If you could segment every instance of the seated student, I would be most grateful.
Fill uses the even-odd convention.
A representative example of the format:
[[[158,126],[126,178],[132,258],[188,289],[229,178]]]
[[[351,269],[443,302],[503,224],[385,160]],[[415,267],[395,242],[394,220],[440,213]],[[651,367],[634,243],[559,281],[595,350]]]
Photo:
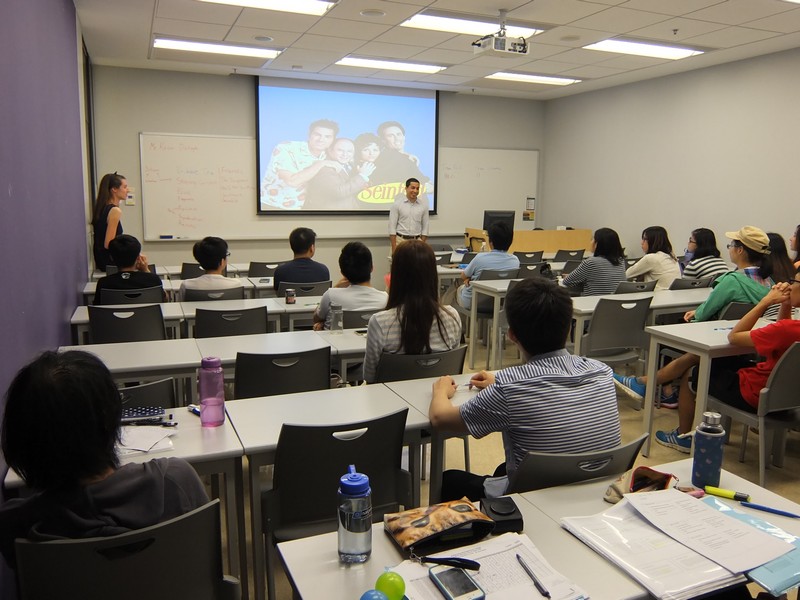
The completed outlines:
[[[434,253],[430,246],[422,240],[409,240],[397,246],[391,263],[391,282],[386,310],[374,314],[369,320],[364,367],[364,379],[369,383],[376,382],[377,366],[382,353],[422,354],[440,352],[456,348],[461,342],[461,323],[459,315],[453,307],[442,305],[439,300],[436,261]]]
[[[800,341],[800,321],[792,320],[792,308],[800,306],[800,270],[790,281],[777,283],[770,290],[733,328],[727,337],[732,345],[754,348],[755,353],[767,359],[755,365],[748,357],[740,356],[712,360],[708,393],[725,403],[753,413],[757,412],[760,391],[765,385],[778,360],[794,342]],[[687,365],[681,377],[679,397],[679,426],[673,431],[656,431],[656,441],[660,444],[688,454],[691,450],[691,435],[696,395],[695,390],[697,375],[695,365]],[[780,304],[778,319],[775,323],[754,330],[756,323],[772,304]]]
[[[766,295],[772,282],[770,278],[772,266],[769,257],[770,249],[768,235],[758,228],[747,225],[736,232],[727,232],[726,236],[733,241],[727,245],[731,262],[736,265],[737,270],[719,275],[713,283],[713,288],[706,301],[695,310],[687,311],[684,316],[685,321],[706,321],[718,319],[721,312],[730,302],[757,303]],[[691,366],[698,364],[700,358],[691,354],[686,354],[678,359],[670,362],[657,372],[656,382],[662,386],[660,405],[666,408],[678,408],[677,392],[666,385],[678,378]],[[640,401],[646,392],[647,376],[623,376],[615,374],[619,389],[623,394]]]
[[[473,500],[504,495],[509,478],[528,451],[559,453],[574,453],[616,448],[621,442],[620,422],[611,369],[599,361],[569,354],[565,347],[572,320],[572,301],[567,291],[553,282],[539,277],[522,281],[507,294],[505,306],[509,327],[509,337],[520,347],[526,363],[493,373],[483,371],[473,376],[469,385],[482,389],[477,395],[460,406],[454,406],[451,401],[456,389],[453,379],[446,375],[434,383],[429,418],[434,428],[480,438],[497,431],[503,433],[506,461],[492,477],[451,470],[444,472],[442,500],[458,499],[465,495]]]
[[[138,289],[154,287],[163,287],[162,280],[155,274],[150,272],[146,256],[141,253],[141,244],[134,236],[122,234],[112,239],[108,246],[108,250],[114,263],[120,270],[116,273],[104,277],[97,281],[94,304],[98,305],[102,303],[102,291],[106,289]],[[162,301],[167,299],[162,288]]]
[[[507,252],[513,241],[513,231],[506,223],[496,222],[489,226],[487,230],[491,251],[478,253],[469,264],[462,274],[463,285],[459,287],[456,297],[459,305],[467,309],[471,308],[472,294],[471,281],[480,279],[481,273],[485,270],[508,270],[519,269],[519,258]],[[491,299],[486,298],[487,310],[491,309]]]
[[[577,268],[563,278],[562,284],[566,287],[575,290],[580,290],[582,296],[614,294],[619,283],[626,280],[625,272],[624,253],[618,234],[615,230],[603,227],[594,232],[591,246],[592,256],[583,260]]]
[[[193,255],[205,272],[202,276],[181,281],[180,296],[182,301],[185,295],[185,290],[211,290],[230,289],[243,287],[239,278],[226,277],[224,273],[227,266],[227,259],[229,255],[227,242],[220,237],[206,237],[193,245]]]
[[[360,242],[349,242],[342,249],[339,259],[339,266],[344,279],[323,294],[320,303],[313,316],[315,330],[330,329],[331,322],[330,305],[335,304],[341,305],[344,311],[353,310],[383,310],[386,306],[388,294],[372,287],[370,281],[373,268],[372,254],[367,246]]]
[[[683,279],[700,279],[710,277],[715,278],[730,271],[728,265],[721,259],[721,255],[717,245],[715,234],[712,230],[705,228],[699,228],[692,231],[689,238],[685,257],[686,265],[683,271]]]
[[[634,264],[626,270],[626,277],[631,279],[642,275],[645,282],[657,280],[656,289],[668,289],[674,280],[681,277],[680,269],[666,231],[662,226],[652,226],[643,230],[641,245],[645,255]]]
[[[800,224],[795,229],[793,233],[790,237],[789,242],[790,249],[795,253],[795,260],[794,265],[796,268],[800,268]]]
[[[18,537],[37,540],[110,536],[160,523],[200,507],[208,501],[204,486],[191,466],[179,458],[158,458],[142,463],[120,464],[116,449],[120,437],[121,397],[109,371],[97,357],[82,351],[44,353],[18,372],[7,391],[2,430],[2,451],[9,466],[19,474],[34,494],[8,501],[0,507],[0,551],[9,565],[15,566],[14,541]]]
[[[310,283],[330,280],[330,274],[327,265],[312,260],[315,253],[315,247],[316,233],[309,228],[301,227],[293,230],[290,235],[289,242],[294,255],[293,260],[280,265],[275,271],[273,279],[274,288],[277,292],[281,281],[296,283]]]

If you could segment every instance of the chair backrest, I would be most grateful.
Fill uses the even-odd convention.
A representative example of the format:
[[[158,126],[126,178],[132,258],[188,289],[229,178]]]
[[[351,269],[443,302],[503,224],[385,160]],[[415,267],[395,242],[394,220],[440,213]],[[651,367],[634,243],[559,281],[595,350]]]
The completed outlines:
[[[554,259],[553,258],[554,262],[565,262],[569,260],[582,260],[585,253],[585,249],[567,250],[561,249],[556,252]]]
[[[758,413],[761,417],[772,412],[800,409],[800,395],[797,390],[797,374],[800,370],[800,342],[794,342],[778,361],[772,371],[765,386],[760,393]]]
[[[188,263],[184,262],[181,267],[180,278],[182,280],[187,279],[191,279],[199,277],[206,273],[198,263]]]
[[[376,382],[387,382],[459,374],[463,372],[464,361],[467,348],[466,344],[448,351],[417,355],[382,353],[377,366],[376,375]]]
[[[284,297],[286,289],[294,289],[297,297],[308,296],[319,296],[323,295],[325,291],[331,287],[331,281],[326,281],[302,283],[280,281],[277,293],[277,297]]]
[[[600,298],[590,321],[588,332],[583,336],[582,355],[587,356],[600,352],[608,352],[631,348],[644,347],[647,341],[644,328],[652,298],[652,294],[646,297],[636,299],[614,298],[604,297]]]
[[[85,600],[114,598],[118,600],[174,600],[178,598],[191,598],[195,600],[214,600],[228,596],[222,570],[219,499],[195,510],[155,525],[115,536],[35,542],[19,539],[15,542],[20,596],[24,600],[38,600],[46,598],[78,598]]]
[[[228,310],[196,309],[194,334],[196,338],[230,336],[267,333],[268,314],[265,306],[238,310]]]
[[[669,288],[671,290],[702,288],[706,288],[710,286],[714,278],[712,277],[705,277],[707,278],[690,279],[678,278],[674,279]]]
[[[469,264],[475,257],[475,256],[479,253],[470,251],[468,252],[467,252],[462,255],[462,259],[460,264]]]
[[[244,299],[244,289],[242,285],[237,287],[218,289],[184,289],[183,296],[184,301],[214,301],[219,300]]]
[[[90,339],[92,343],[108,343],[162,340],[166,339],[163,315],[160,305],[156,304],[141,306],[134,306],[123,308],[113,308],[101,306],[88,306]]]
[[[377,418],[354,423],[315,426],[283,424],[277,446],[274,465],[273,488],[266,496],[265,511],[272,533],[301,523],[309,527],[305,532],[299,526],[290,538],[301,537],[327,530],[334,531],[337,527],[336,507],[339,478],[346,473],[349,465],[354,464],[358,472],[369,475],[372,492],[373,522],[381,521],[384,513],[396,511],[400,505],[410,508],[410,479],[407,472],[401,470],[402,447],[408,408]]]
[[[375,309],[373,310],[349,310],[343,311],[343,327],[346,329],[355,329],[367,327],[369,320],[373,314],[380,311],[382,309]]]
[[[330,388],[330,347],[293,353],[263,354],[237,353],[235,369],[234,396],[237,399],[312,391]]]
[[[101,297],[101,305],[135,304],[148,303],[159,303],[163,301],[163,286],[154,286],[149,288],[129,289],[111,289],[107,288],[103,289]]]
[[[516,252],[512,253],[519,259],[520,264],[533,264],[542,262],[543,260],[544,251],[536,251],[534,252]]]
[[[654,291],[658,280],[653,280],[648,282],[626,281],[620,281],[614,293],[621,294],[647,292]]]
[[[480,272],[478,279],[482,281],[505,280],[517,279],[520,269],[516,268],[514,269],[507,269],[501,270],[489,269],[485,269]]]
[[[429,241],[429,245],[434,252],[450,252],[454,249],[451,244],[441,243],[430,243]]]
[[[157,272],[157,268],[155,264],[152,264],[148,263],[148,269],[150,273],[154,274],[158,274]]]
[[[518,272],[518,277],[525,279],[533,277],[542,277],[543,275],[541,271],[546,262],[538,262],[540,263],[520,264]]]
[[[106,269],[105,271],[106,275],[111,275],[115,274],[119,272],[119,269],[117,265],[112,264],[108,264],[106,265]]]
[[[645,433],[631,442],[613,449],[572,454],[554,453],[528,452],[510,478],[507,493],[520,493],[623,473],[632,467],[644,442],[649,434]]]
[[[252,261],[249,263],[248,274],[249,277],[272,277],[276,269],[287,261],[267,262],[260,262]]]
[[[626,269],[630,268],[632,266],[637,263],[640,259],[641,258],[625,258],[624,260]]]
[[[737,320],[743,317],[754,308],[754,304],[742,302],[732,302],[720,311],[719,318],[721,320]]]
[[[441,265],[450,264],[451,260],[451,254],[436,254],[435,256],[435,260],[437,265]]]
[[[561,272],[564,276],[565,275],[570,273],[580,266],[582,260],[569,260],[565,262]]]
[[[155,406],[165,408],[174,408],[177,406],[173,377],[133,386],[119,388],[123,408],[130,408]]]

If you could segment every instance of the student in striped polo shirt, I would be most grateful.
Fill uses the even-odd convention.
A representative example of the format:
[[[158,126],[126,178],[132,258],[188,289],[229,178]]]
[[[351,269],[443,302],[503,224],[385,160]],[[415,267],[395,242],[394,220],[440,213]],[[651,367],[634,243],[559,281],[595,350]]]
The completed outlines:
[[[565,348],[572,317],[572,303],[568,292],[551,281],[540,278],[531,278],[521,282],[507,294],[505,306],[509,327],[509,337],[520,347],[525,360],[524,364],[503,369],[495,374],[485,371],[473,375],[469,386],[481,389],[476,396],[460,406],[454,406],[451,400],[457,388],[451,376],[444,376],[434,383],[429,418],[434,428],[459,433],[468,433],[477,439],[497,431],[503,433],[506,461],[499,466],[494,476],[482,476],[450,469],[443,474],[442,501],[468,496],[472,500],[503,495],[509,478],[528,451],[559,453],[574,453],[615,448],[621,441],[619,415],[611,368],[598,361],[569,354]]]

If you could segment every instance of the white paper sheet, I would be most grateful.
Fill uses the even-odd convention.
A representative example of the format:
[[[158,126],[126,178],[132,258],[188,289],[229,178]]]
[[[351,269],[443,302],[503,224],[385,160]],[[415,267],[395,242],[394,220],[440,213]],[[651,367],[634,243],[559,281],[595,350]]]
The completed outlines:
[[[171,429],[158,426],[125,426],[121,428],[121,440],[118,448],[119,454],[129,454],[137,452],[152,452],[162,450],[168,450],[173,448],[172,441],[168,438],[176,432]]]

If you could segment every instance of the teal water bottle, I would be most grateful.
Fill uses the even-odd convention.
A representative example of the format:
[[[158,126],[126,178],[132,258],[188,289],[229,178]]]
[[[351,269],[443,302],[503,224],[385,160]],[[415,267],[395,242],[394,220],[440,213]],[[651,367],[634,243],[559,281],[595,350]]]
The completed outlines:
[[[705,486],[719,487],[723,456],[723,448],[725,440],[725,431],[721,424],[721,414],[714,412],[704,412],[703,421],[697,426],[694,437],[694,454],[692,472],[692,484],[702,490]]]

